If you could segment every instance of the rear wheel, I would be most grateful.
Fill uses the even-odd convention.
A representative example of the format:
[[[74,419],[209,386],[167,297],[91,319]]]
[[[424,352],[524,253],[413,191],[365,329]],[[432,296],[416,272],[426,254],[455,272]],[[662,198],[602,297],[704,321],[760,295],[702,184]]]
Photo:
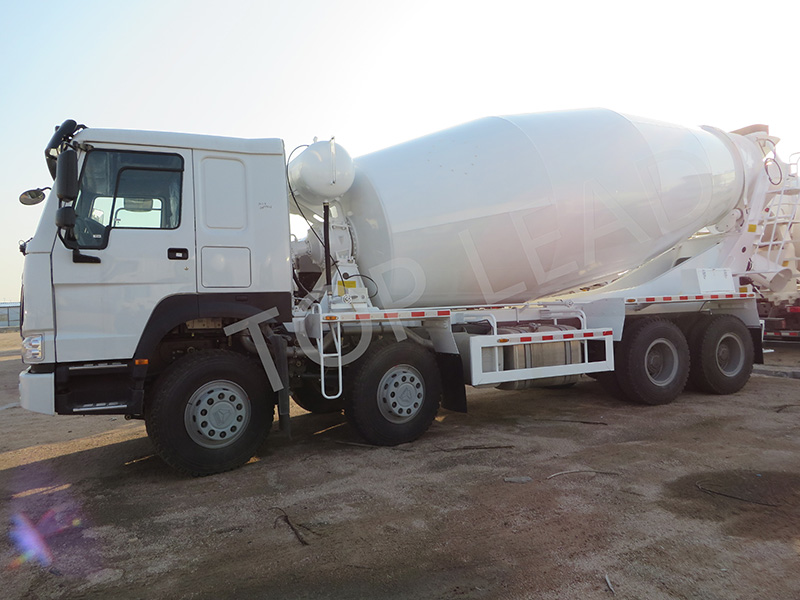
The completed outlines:
[[[719,315],[705,318],[697,322],[692,329],[690,346],[692,367],[690,373],[691,382],[698,390],[715,394],[730,394],[741,390],[748,381],[752,371],[754,354],[753,341],[747,328],[741,320],[731,315]]]
[[[345,413],[348,419],[365,440],[373,444],[390,446],[412,441],[424,433],[429,427],[437,413],[441,394],[441,384],[436,360],[431,352],[411,341],[397,342],[392,339],[384,338],[374,343],[363,357],[349,369],[347,374],[348,386]]]
[[[237,468],[248,461],[254,454],[269,431],[274,411],[274,397],[263,369],[253,360],[225,350],[212,350],[188,355],[170,366],[157,380],[152,399],[148,402],[145,418],[148,433],[163,460],[175,469],[197,476],[213,474]]]
[[[630,401],[651,405],[670,404],[684,389],[688,377],[690,361],[688,344],[681,330],[672,322],[660,319],[646,318],[631,323],[624,331],[616,357],[615,382],[619,387],[620,393]]]

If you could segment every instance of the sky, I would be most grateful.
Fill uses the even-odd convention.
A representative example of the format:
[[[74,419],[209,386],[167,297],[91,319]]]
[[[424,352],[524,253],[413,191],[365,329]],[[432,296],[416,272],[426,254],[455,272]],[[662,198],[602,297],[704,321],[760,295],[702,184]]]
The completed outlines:
[[[728,131],[755,123],[769,123],[772,134],[782,138],[780,155],[800,150],[800,2],[780,0],[769,2],[694,1],[642,2],[415,0],[224,0],[36,1],[0,0],[0,105],[5,120],[0,151],[0,197],[5,211],[0,239],[0,301],[18,301],[22,263],[18,242],[32,237],[42,208],[19,205],[18,195],[27,189],[52,185],[42,152],[56,125],[69,118],[92,127],[173,131],[252,138],[284,138],[287,149],[334,135],[353,157],[480,117],[590,107],[599,107],[684,125],[712,125]]]

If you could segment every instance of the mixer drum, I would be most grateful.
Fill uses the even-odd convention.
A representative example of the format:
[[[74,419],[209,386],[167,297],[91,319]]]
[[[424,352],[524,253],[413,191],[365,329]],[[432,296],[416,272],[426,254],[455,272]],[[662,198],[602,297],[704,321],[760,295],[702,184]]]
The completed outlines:
[[[607,278],[645,262],[726,215],[742,197],[746,175],[740,155],[728,135],[716,130],[687,128],[626,116],[602,108],[482,119],[357,158],[354,184],[341,200],[355,236],[356,259],[361,271],[376,281],[379,290],[373,301],[380,307],[484,305],[520,303]]]

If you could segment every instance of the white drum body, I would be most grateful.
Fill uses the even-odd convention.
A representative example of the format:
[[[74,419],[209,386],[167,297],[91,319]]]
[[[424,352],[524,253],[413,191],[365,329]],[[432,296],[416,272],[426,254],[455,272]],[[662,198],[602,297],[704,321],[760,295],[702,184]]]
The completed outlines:
[[[742,160],[732,136],[715,130],[680,127],[597,109],[481,119],[355,159],[355,181],[341,201],[353,228],[357,262],[362,272],[374,279],[378,287],[377,304],[382,307],[491,305],[523,302],[608,278],[645,262],[728,214],[741,198],[747,177],[743,164],[760,164],[759,160]],[[736,142],[749,153],[748,139]]]

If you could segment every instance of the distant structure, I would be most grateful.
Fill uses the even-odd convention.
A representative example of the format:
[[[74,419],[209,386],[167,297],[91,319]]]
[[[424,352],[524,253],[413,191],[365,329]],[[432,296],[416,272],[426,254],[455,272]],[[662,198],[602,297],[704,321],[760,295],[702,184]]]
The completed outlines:
[[[20,303],[16,302],[0,302],[0,329],[5,328],[16,328],[20,327]]]

